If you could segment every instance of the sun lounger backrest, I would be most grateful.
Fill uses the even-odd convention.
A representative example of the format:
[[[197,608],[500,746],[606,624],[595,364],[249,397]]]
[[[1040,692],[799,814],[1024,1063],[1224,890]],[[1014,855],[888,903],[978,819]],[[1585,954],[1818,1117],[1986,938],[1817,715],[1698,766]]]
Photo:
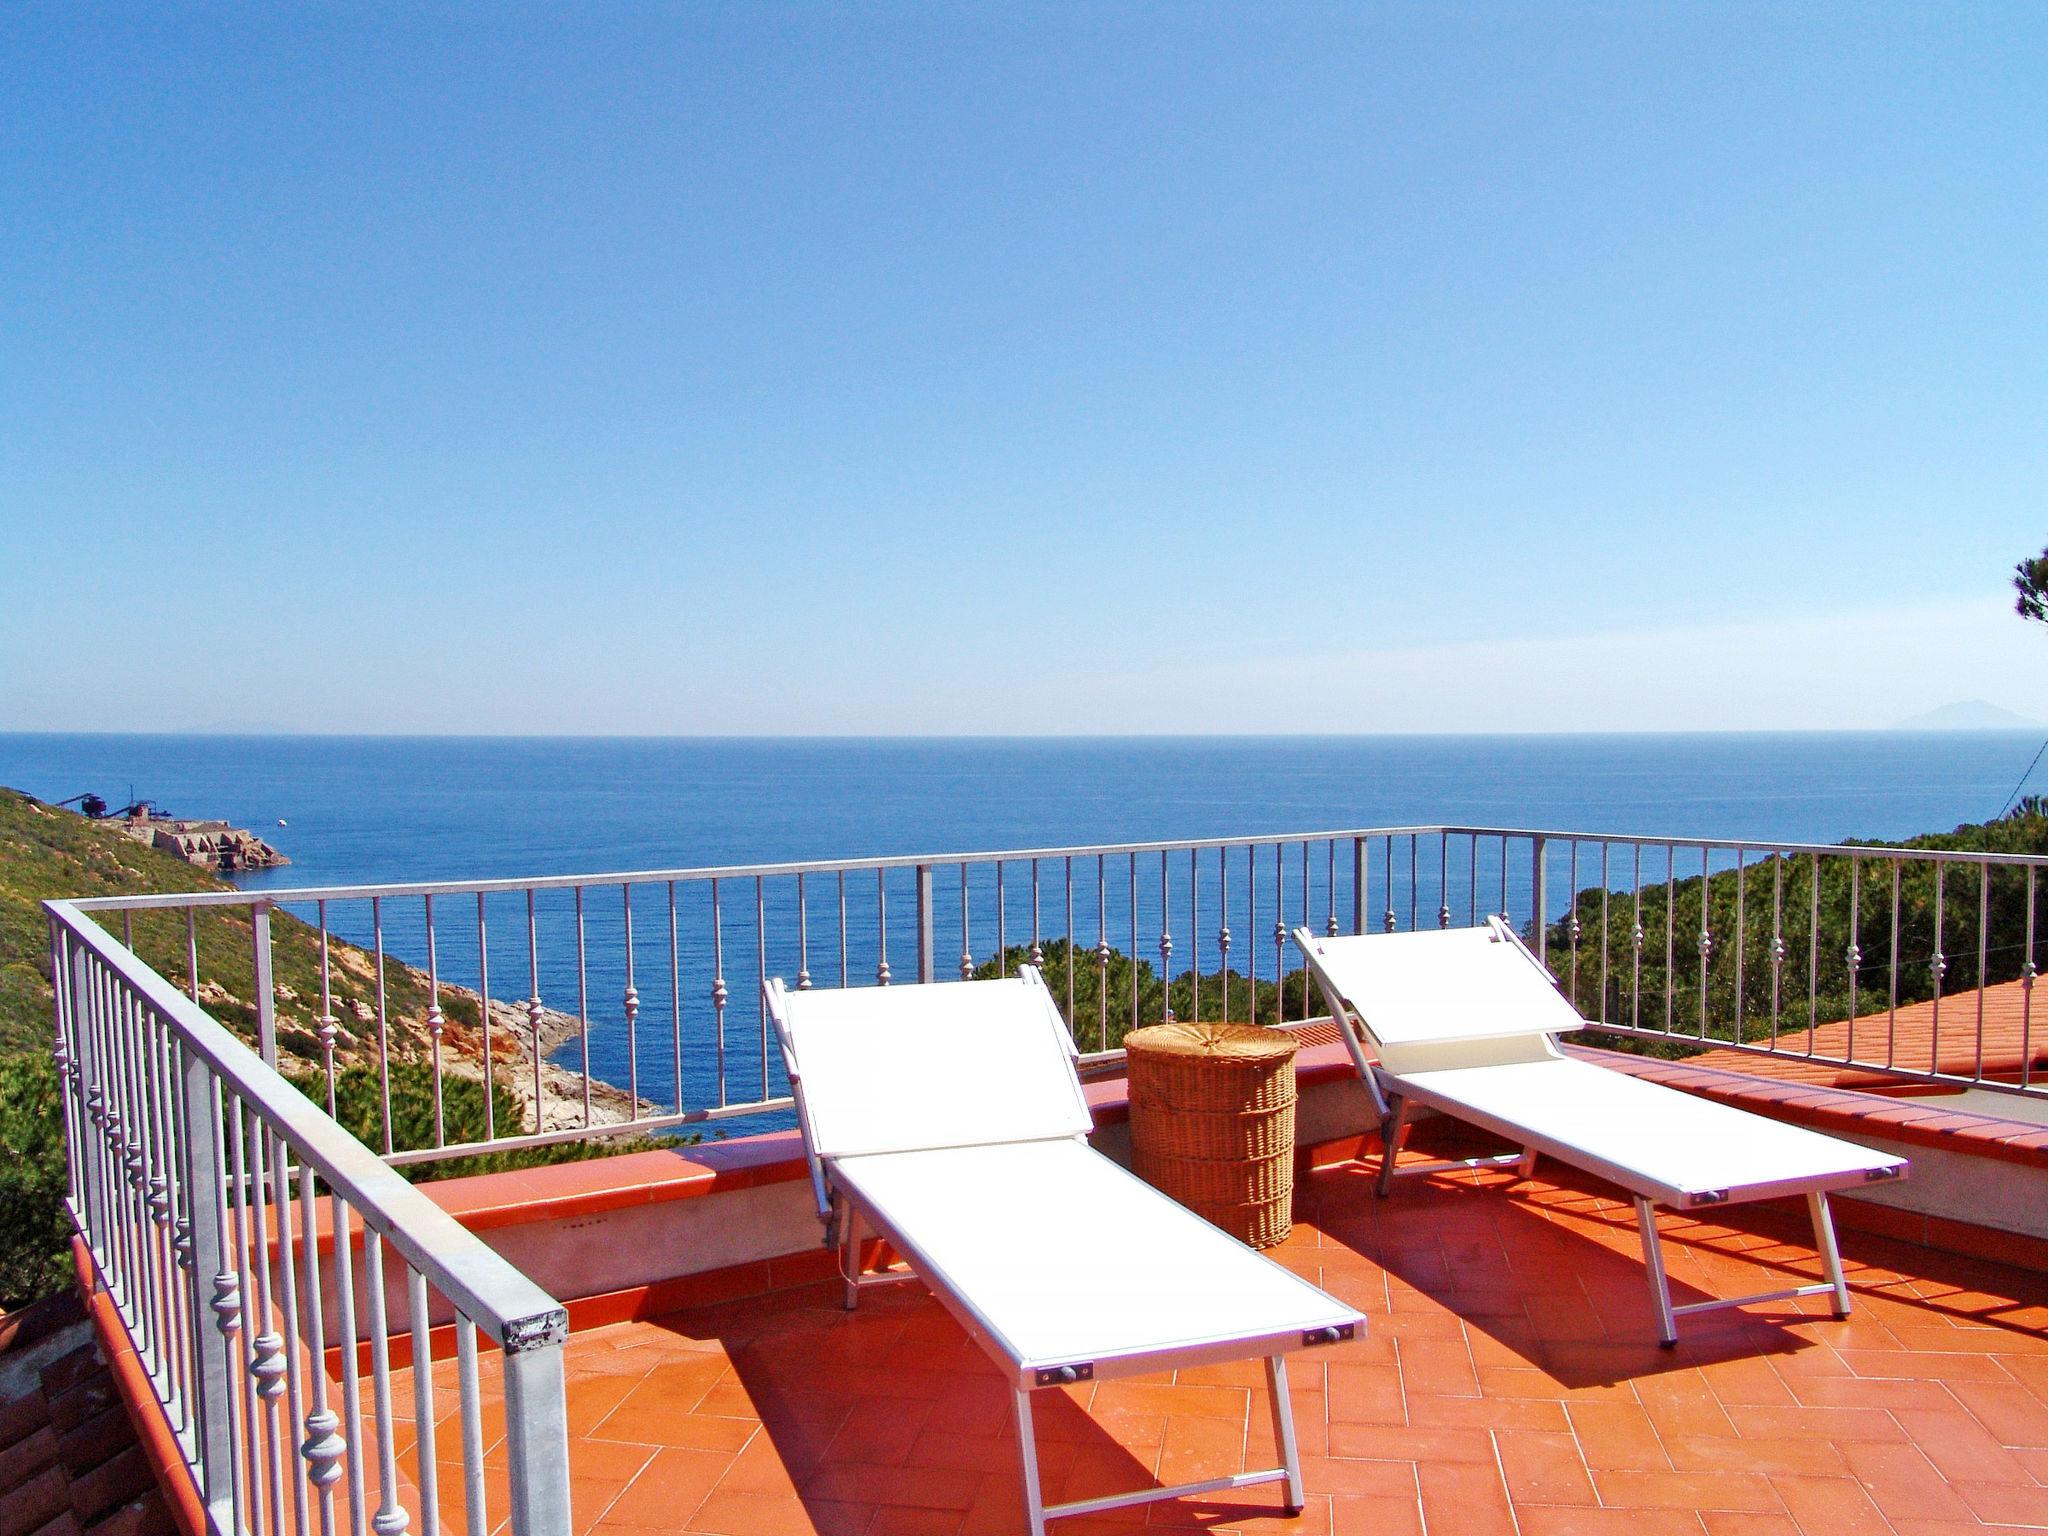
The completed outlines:
[[[1530,952],[1510,930],[1495,922],[1485,927],[1345,937],[1316,937],[1303,928],[1295,934],[1320,982],[1343,1001],[1383,1053],[1477,1041],[1504,1041],[1582,1029],[1583,1020]]]
[[[1071,1041],[1043,982],[1033,973],[1000,980],[793,992],[771,983],[768,1002],[799,1085],[813,1155],[823,1158],[1071,1137],[1088,1133],[1093,1124],[1075,1073]]]

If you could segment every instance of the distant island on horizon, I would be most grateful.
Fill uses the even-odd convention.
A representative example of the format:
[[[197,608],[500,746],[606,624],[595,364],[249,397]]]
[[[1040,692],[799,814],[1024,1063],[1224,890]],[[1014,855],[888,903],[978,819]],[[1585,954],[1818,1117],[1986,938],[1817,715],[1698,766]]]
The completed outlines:
[[[1892,728],[1898,730],[2038,730],[2044,728],[2043,723],[1981,699],[1951,702],[1899,721]]]

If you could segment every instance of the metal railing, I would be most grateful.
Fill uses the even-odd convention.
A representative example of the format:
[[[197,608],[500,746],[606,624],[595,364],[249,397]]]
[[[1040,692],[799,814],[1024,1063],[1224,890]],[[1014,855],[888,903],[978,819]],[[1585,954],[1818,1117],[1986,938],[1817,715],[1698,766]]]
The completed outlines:
[[[562,1346],[567,1316],[556,1303],[332,1121],[249,1048],[70,902],[47,902],[56,1011],[55,1049],[69,1152],[69,1209],[107,1295],[118,1312],[216,1533],[436,1536],[443,1524],[442,1464],[460,1462],[464,1486],[445,1498],[466,1536],[487,1536],[506,1515],[519,1536],[568,1536],[570,1524]],[[455,1359],[456,1447],[436,1444],[445,1410],[430,1361],[438,1353]],[[509,1473],[486,1476],[484,1410],[502,1394]],[[395,1377],[410,1369],[410,1401],[394,1396]],[[267,977],[267,952],[251,956],[258,977]]]
[[[146,947],[194,1000],[214,995],[333,1109],[353,1070],[376,1105],[367,1138],[400,1165],[600,1136],[788,1125],[789,1096],[759,996],[762,979],[781,974],[799,989],[999,974],[1025,961],[1041,965],[1084,1051],[1113,1055],[1127,1029],[1157,1017],[1305,1020],[1321,1006],[1291,958],[1286,933],[1300,923],[1334,933],[1472,924],[1498,913],[1529,935],[1587,1018],[1612,1035],[1792,1055],[2002,1092],[2039,1092],[2031,1018],[2038,856],[1429,825],[1255,837],[495,880],[97,899],[75,903]],[[223,948],[202,943],[206,923],[227,916],[247,927]],[[1980,983],[2018,982],[2017,1030],[2006,1000]]]

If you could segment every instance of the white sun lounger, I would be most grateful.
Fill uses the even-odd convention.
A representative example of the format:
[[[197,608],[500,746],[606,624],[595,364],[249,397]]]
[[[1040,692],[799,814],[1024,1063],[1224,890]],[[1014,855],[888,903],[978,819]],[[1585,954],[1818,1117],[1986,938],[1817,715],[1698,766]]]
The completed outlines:
[[[765,989],[792,1083],[827,1243],[837,1242],[849,1310],[866,1284],[919,1278],[1003,1370],[1013,1388],[1028,1519],[1034,1536],[1043,1536],[1046,1519],[1282,1480],[1289,1511],[1299,1513],[1304,1496],[1284,1366],[1285,1352],[1352,1338],[1365,1326],[1360,1314],[1180,1206],[1086,1145],[1092,1121],[1075,1072],[1073,1043],[1039,974],[1028,968],[1016,979],[795,993],[773,978]],[[1281,1466],[1185,1484],[1045,1506],[1038,1477],[1032,1390],[1206,1363],[1264,1357]],[[909,1276],[859,1275],[860,1233],[864,1222],[910,1264]]]
[[[1596,1174],[1632,1195],[1662,1344],[1675,1345],[1679,1316],[1763,1301],[1832,1293],[1838,1318],[1852,1305],[1835,1241],[1827,1191],[1904,1176],[1905,1160],[1565,1056],[1554,1037],[1585,1024],[1539,961],[1504,922],[1493,917],[1486,927],[1332,938],[1298,927],[1293,935],[1326,999],[1381,1117],[1382,1153],[1378,1192],[1388,1194],[1392,1177],[1480,1166],[1517,1166],[1527,1178],[1539,1153]],[[1656,1225],[1656,1205],[1682,1210],[1799,1194],[1806,1197],[1827,1282],[1746,1296],[1673,1306]],[[1490,1130],[1523,1149],[1507,1156],[1395,1167],[1414,1104]],[[1379,1054],[1375,1064],[1364,1053],[1368,1037]]]

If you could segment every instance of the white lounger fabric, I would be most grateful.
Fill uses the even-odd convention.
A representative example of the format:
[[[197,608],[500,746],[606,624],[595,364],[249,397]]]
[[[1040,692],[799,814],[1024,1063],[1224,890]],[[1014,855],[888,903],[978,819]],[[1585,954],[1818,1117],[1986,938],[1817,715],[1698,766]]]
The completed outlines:
[[[1092,1120],[1077,1079],[1073,1042],[1040,976],[1028,967],[1015,979],[792,993],[775,978],[764,989],[792,1081],[828,1243],[836,1226],[848,1309],[871,1278],[858,1275],[862,1221],[881,1233],[1011,1379],[1027,1527],[1044,1536],[1046,1517],[1095,1513],[1201,1492],[1283,1481],[1287,1507],[1297,1514],[1306,1501],[1286,1382],[1285,1353],[1355,1337],[1363,1317],[1153,1189],[1086,1145]],[[1264,1359],[1279,1466],[1045,1506],[1038,1478],[1032,1391],[1088,1380],[1246,1358]]]
[[[1827,1192],[1904,1175],[1905,1160],[1563,1055],[1554,1036],[1585,1024],[1539,961],[1499,918],[1477,928],[1329,939],[1298,927],[1292,936],[1321,987],[1382,1117],[1379,1189],[1385,1195],[1394,1175],[1518,1163],[1525,1178],[1539,1153],[1607,1178],[1633,1195],[1661,1343],[1675,1345],[1679,1316],[1751,1302],[1832,1293],[1838,1317],[1851,1306],[1827,1205]],[[1806,1197],[1827,1283],[1674,1306],[1664,1268],[1653,1208],[1660,1204],[1682,1209],[1784,1196]],[[1397,1167],[1412,1105],[1422,1105],[1494,1132],[1523,1149],[1507,1157]],[[1361,1030],[1379,1050],[1379,1062],[1369,1062],[1362,1049]]]
[[[1553,1057],[1533,1061],[1407,1074],[1399,1089],[1413,1099],[1600,1174],[1668,1205],[1687,1206],[1703,1195],[1740,1200],[1862,1183],[1868,1170],[1896,1166],[1898,1158],[1571,1058]]]
[[[1356,1312],[1201,1219],[1077,1140],[1061,1140],[840,1159],[834,1175],[853,1188],[878,1224],[901,1237],[914,1267],[935,1289],[968,1299],[997,1349],[1026,1369],[1075,1360],[1102,1364],[1113,1359],[1181,1352],[1231,1340],[1230,1359],[1258,1353],[1245,1340],[1289,1338],[1286,1348],[1298,1347],[1303,1332],[1356,1321]]]
[[[1048,1017],[1043,990],[1013,977],[999,981],[812,991],[785,995],[783,1027],[789,1052],[800,1067],[811,1148],[822,1159],[876,1152],[980,1145],[1085,1135],[1093,1125],[1073,1067],[1070,1042],[1056,1013]]]

